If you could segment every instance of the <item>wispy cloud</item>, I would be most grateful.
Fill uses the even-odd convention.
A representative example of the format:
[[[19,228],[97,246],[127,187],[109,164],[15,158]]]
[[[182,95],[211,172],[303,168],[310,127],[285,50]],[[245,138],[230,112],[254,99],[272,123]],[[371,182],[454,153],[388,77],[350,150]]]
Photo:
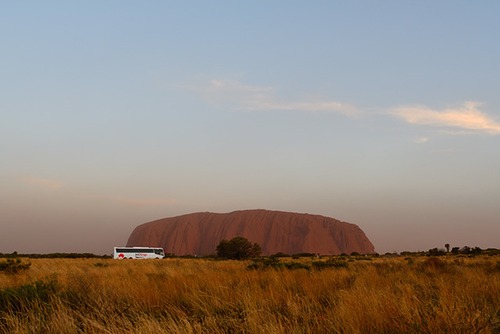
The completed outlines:
[[[27,185],[39,188],[51,190],[58,190],[62,188],[63,187],[63,183],[57,180],[51,179],[42,178],[29,176],[22,179],[23,183],[27,184]]]
[[[441,110],[436,110],[423,106],[400,107],[393,110],[392,114],[404,120],[409,123],[414,124],[445,127],[453,127],[465,130],[489,133],[495,135],[500,133],[500,124],[484,113],[479,110],[481,104],[476,102],[466,102],[463,106],[456,108],[449,108]]]
[[[232,110],[253,111],[298,111],[316,113],[338,113],[348,116],[357,116],[365,114],[367,110],[378,110],[376,109],[366,109],[364,113],[352,104],[320,98],[310,98],[290,99],[279,97],[275,88],[268,86],[261,86],[249,85],[236,80],[212,80],[207,83],[189,87],[195,90],[207,100],[214,104],[220,105]],[[455,134],[472,133],[486,133],[494,135],[500,134],[500,123],[479,109],[482,104],[477,102],[465,102],[462,106],[439,109],[433,109],[429,107],[420,105],[414,106],[402,106],[390,109],[389,114],[399,118],[411,124],[448,128],[447,133]],[[426,143],[430,138],[423,137],[413,140],[419,144]],[[370,112],[371,115],[383,114],[387,115],[387,112]]]
[[[211,80],[208,84],[198,90],[204,97],[213,103],[221,104],[237,110],[256,111],[293,111],[316,112],[323,112],[340,113],[349,116],[357,115],[359,112],[356,107],[350,104],[329,100],[313,98],[298,100],[286,100],[277,98],[276,93],[274,88],[266,86],[255,86],[247,85],[235,80]]]

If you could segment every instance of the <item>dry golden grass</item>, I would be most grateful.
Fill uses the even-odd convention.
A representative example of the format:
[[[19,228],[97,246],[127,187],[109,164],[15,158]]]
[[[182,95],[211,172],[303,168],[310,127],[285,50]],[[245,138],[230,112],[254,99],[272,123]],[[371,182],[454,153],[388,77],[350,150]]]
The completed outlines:
[[[33,263],[29,269],[15,275],[0,274],[0,332],[11,333],[500,333],[500,261],[498,257],[442,257],[438,258],[375,258],[370,261],[350,260],[347,267],[318,270],[292,270],[284,269],[246,270],[248,262],[189,259],[144,260],[130,261],[90,259],[44,259],[22,260]],[[300,259],[304,264],[311,264],[312,259]]]

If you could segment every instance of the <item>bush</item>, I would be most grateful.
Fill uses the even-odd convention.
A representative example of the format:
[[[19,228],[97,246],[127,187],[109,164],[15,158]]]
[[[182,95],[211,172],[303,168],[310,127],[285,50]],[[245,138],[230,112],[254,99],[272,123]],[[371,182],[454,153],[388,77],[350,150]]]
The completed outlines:
[[[301,269],[310,270],[310,266],[307,265],[303,263],[295,262],[284,263],[285,268],[291,270]]]
[[[282,263],[281,263],[279,258],[272,256],[255,260],[250,264],[247,267],[247,269],[252,270],[262,269],[271,268],[277,269],[282,267]]]
[[[22,263],[22,262],[19,258],[13,259],[8,258],[6,261],[0,262],[0,272],[4,272],[8,274],[16,274],[20,272],[28,269],[31,265],[31,263]]]
[[[301,269],[310,270],[310,266],[302,263],[296,262],[284,262],[286,263],[281,262],[279,258],[274,256],[269,257],[253,261],[250,265],[246,266],[248,270],[261,270],[270,268],[278,270],[279,269],[285,269],[292,270]]]
[[[345,261],[333,259],[330,259],[326,261],[316,261],[312,262],[312,265],[314,269],[320,270],[334,268],[347,268],[349,264]]]
[[[0,290],[0,311],[9,312],[7,311],[18,312],[25,312],[31,309],[33,305],[41,303],[48,303],[52,295],[54,295],[57,291],[57,282],[53,279],[45,281],[36,281],[31,284],[23,285],[19,287]]]
[[[297,253],[292,255],[292,258],[296,258],[299,259],[297,258],[308,257],[317,257],[318,254],[314,253],[303,252],[301,253]]]
[[[261,247],[256,243],[252,243],[243,237],[236,237],[230,240],[222,240],[216,248],[217,256],[222,258],[239,260],[257,257],[261,254]]]
[[[428,253],[427,251],[427,256],[441,256],[446,255],[447,251],[443,249],[433,248],[431,249],[429,249]]]
[[[288,254],[286,254],[282,252],[277,252],[279,253],[276,253],[270,256],[275,257],[290,257],[290,255]]]

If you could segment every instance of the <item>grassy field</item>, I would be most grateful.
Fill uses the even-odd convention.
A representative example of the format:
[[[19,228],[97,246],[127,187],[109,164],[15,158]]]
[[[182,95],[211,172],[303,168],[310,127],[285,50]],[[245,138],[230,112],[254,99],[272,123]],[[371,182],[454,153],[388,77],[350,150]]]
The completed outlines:
[[[22,263],[31,262],[30,267],[17,273],[0,272],[0,333],[500,333],[500,256],[461,257],[441,256],[442,257],[378,258],[350,257],[333,261],[334,266],[314,266],[313,262],[329,260],[308,258],[280,260],[279,264],[288,263],[287,267],[255,265],[254,271],[247,268],[252,261],[218,261],[202,259],[126,260],[86,259],[23,259]]]

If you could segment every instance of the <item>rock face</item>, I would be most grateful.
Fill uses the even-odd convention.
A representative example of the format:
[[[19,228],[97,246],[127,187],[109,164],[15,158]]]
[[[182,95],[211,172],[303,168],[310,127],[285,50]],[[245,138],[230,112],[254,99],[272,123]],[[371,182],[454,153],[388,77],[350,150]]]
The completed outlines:
[[[364,233],[357,225],[318,215],[262,210],[244,210],[224,214],[203,212],[162,219],[150,222],[137,226],[128,239],[127,246],[149,246],[163,247],[166,253],[172,253],[176,255],[196,255],[203,256],[215,254],[217,245],[224,239],[229,240],[236,236],[241,236],[261,246],[263,255],[270,255],[280,252],[287,254],[308,253],[318,253],[324,255],[348,254],[355,252],[362,254],[374,253],[374,247]]]

